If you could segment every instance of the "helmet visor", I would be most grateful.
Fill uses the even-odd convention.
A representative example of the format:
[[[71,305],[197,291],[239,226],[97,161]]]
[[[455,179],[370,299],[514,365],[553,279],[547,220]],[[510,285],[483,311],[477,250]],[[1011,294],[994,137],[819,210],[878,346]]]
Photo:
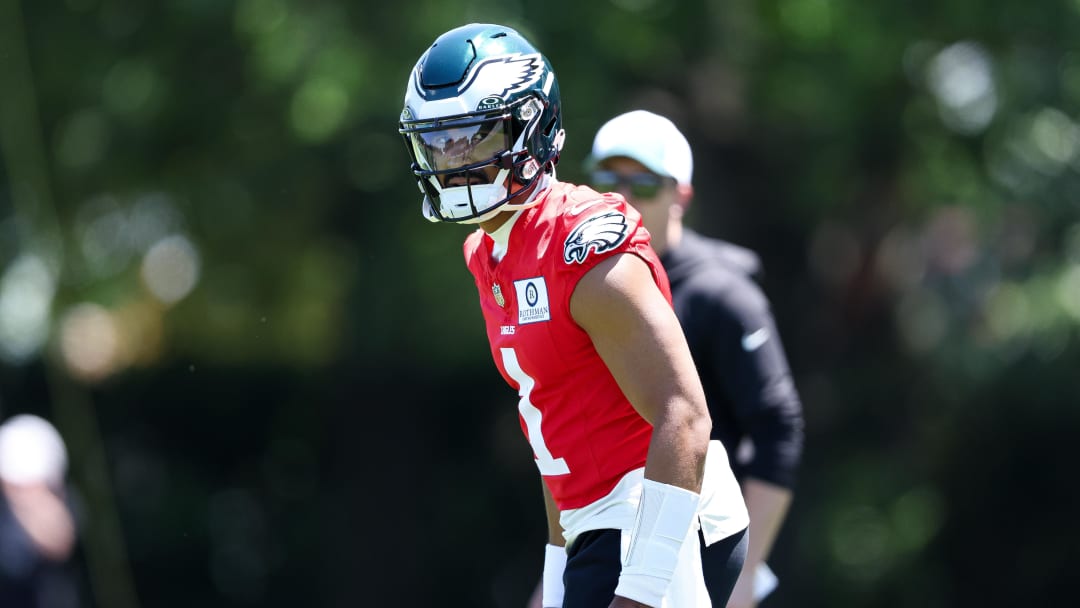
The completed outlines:
[[[418,167],[422,171],[439,173],[489,163],[510,149],[510,120],[500,117],[455,125],[445,123],[425,128],[415,128],[404,132]]]

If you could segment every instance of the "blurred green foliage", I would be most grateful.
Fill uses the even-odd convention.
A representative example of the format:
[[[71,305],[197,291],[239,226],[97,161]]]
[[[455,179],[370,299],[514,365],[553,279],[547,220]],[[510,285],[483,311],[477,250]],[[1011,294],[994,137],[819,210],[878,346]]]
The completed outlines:
[[[578,182],[594,129],[615,113],[641,106],[670,115],[685,130],[696,153],[694,227],[757,249],[808,417],[806,460],[794,507],[771,560],[782,584],[767,605],[862,606],[1048,605],[1067,599],[1064,575],[1077,561],[1076,491],[1067,467],[1080,416],[1080,345],[1080,2],[858,2],[854,0],[545,2],[441,0],[395,3],[270,0],[210,1],[69,0],[51,3],[0,0],[0,397],[3,414],[34,410],[54,418],[71,443],[73,485],[84,501],[86,605],[104,605],[103,592],[127,584],[94,565],[106,559],[129,564],[135,606],[521,606],[539,573],[544,535],[538,481],[516,421],[514,396],[493,370],[460,247],[465,228],[428,225],[395,127],[408,71],[437,34],[463,23],[488,20],[515,26],[547,54],[560,78],[568,135],[559,177]],[[113,509],[120,549],[101,550]],[[79,454],[100,444],[102,465]]]

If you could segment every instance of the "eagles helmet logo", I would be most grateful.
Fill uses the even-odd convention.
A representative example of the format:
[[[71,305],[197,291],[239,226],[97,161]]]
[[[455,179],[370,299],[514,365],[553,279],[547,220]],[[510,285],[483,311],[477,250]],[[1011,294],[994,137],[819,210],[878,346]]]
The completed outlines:
[[[475,86],[486,93],[480,105],[491,104],[492,98],[505,99],[509,94],[527,89],[539,80],[544,70],[544,63],[539,53],[524,54],[515,53],[496,57],[482,61],[473,68],[470,74],[458,88],[459,94]]]
[[[564,244],[564,262],[569,263],[583,263],[589,254],[591,250],[599,254],[613,249],[620,245],[626,238],[628,234],[628,223],[625,215],[616,211],[610,211],[605,213],[594,215],[577,225],[567,238]]]

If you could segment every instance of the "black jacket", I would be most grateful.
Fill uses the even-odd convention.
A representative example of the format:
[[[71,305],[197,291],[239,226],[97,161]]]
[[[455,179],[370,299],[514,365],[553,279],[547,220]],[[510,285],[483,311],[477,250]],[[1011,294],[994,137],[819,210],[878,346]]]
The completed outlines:
[[[768,301],[753,277],[762,271],[759,257],[750,250],[684,229],[679,246],[666,251],[661,258],[670,280],[675,311],[683,327],[703,385],[713,423],[712,438],[721,440],[727,450],[738,479],[750,476],[787,488],[793,487],[803,448],[803,423],[802,408]]]

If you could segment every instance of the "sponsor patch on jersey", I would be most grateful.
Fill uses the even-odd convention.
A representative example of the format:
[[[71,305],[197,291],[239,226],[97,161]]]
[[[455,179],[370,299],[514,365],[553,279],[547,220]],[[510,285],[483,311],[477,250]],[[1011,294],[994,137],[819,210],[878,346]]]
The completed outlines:
[[[550,309],[545,279],[542,276],[514,281],[514,286],[516,291],[518,311],[518,324],[521,325],[551,320]]]
[[[616,211],[609,211],[591,216],[578,224],[566,239],[564,245],[564,260],[567,264],[574,263],[583,263],[591,252],[603,253],[619,246],[628,236],[628,222],[626,217],[623,213]]]

